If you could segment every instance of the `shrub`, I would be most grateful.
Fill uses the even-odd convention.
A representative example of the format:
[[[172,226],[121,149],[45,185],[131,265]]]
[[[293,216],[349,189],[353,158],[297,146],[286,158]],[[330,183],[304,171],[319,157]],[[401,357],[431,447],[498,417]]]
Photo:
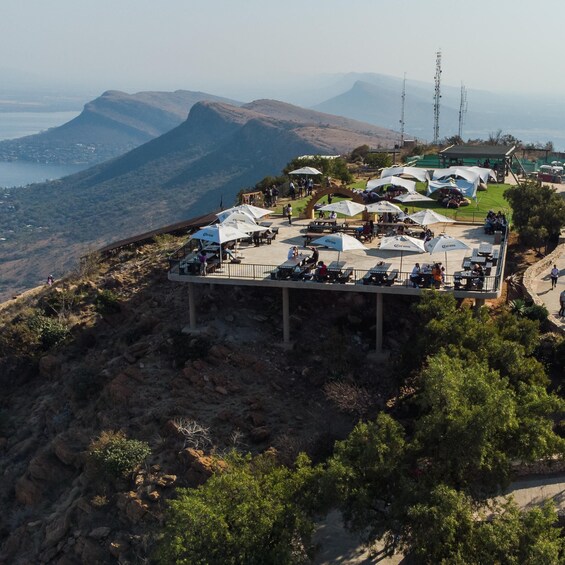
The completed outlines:
[[[29,319],[28,324],[30,328],[37,336],[44,350],[47,350],[61,342],[69,335],[69,329],[64,323],[57,319],[44,316],[40,314],[35,314]]]
[[[120,312],[121,308],[118,295],[110,290],[101,290],[96,297],[95,302],[96,310],[100,313],[104,314],[108,314]]]
[[[209,340],[201,336],[194,337],[183,333],[179,331],[175,331],[171,337],[171,354],[174,360],[178,365],[182,365],[188,360],[195,360],[206,356],[211,344]]]
[[[549,314],[547,308],[543,305],[532,304],[531,306],[527,306],[524,311],[524,316],[532,320],[537,320],[543,322],[547,319]]]
[[[95,462],[105,474],[118,478],[125,477],[134,471],[151,453],[151,449],[147,443],[139,440],[128,439],[123,432],[103,431],[96,440],[92,442],[89,448],[90,455]]]

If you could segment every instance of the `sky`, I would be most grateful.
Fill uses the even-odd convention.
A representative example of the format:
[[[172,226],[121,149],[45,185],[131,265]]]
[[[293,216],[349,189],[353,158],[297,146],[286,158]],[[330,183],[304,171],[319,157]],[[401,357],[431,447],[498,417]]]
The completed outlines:
[[[565,21],[565,3],[561,0],[540,0],[535,3],[518,0],[401,0],[395,1],[369,0],[159,0],[2,0],[0,11],[0,76],[8,71],[34,75],[46,83],[87,88],[95,92],[113,89],[128,91],[189,89],[248,99],[265,95],[275,96],[277,91],[301,84],[309,86],[322,75],[353,72],[374,72],[429,82],[434,81],[436,52],[442,49],[442,83],[490,91],[565,94],[565,74],[560,63]]]

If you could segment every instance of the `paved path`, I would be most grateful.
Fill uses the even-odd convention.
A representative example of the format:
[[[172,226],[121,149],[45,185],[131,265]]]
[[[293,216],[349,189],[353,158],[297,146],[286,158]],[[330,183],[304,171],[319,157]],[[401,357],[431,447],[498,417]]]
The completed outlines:
[[[560,271],[560,275],[555,289],[551,289],[550,272],[553,264],[543,271],[539,273],[533,281],[532,290],[544,303],[553,321],[565,331],[565,317],[558,317],[559,307],[559,296],[562,291],[565,291],[565,251],[560,256],[556,258],[554,262]]]

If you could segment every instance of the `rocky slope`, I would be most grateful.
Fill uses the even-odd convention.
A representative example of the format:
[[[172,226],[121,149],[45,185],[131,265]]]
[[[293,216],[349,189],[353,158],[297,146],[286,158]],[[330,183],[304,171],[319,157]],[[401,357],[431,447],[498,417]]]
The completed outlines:
[[[336,380],[361,386],[367,392],[363,413],[369,416],[395,393],[392,369],[385,363],[367,363],[374,337],[372,301],[361,296],[336,298],[316,291],[292,296],[294,348],[291,352],[280,347],[280,292],[266,289],[197,286],[199,331],[182,333],[188,319],[186,287],[166,280],[166,255],[181,242],[167,238],[141,248],[125,250],[101,263],[83,264],[83,272],[51,288],[39,289],[0,307],[0,474],[0,562],[15,564],[145,563],[152,553],[166,503],[176,486],[197,486],[214,470],[211,456],[233,447],[256,452],[275,446],[282,461],[291,461],[299,450],[307,450],[315,460],[327,454],[336,438],[344,437],[354,421],[353,415],[339,411],[324,392],[326,384]],[[128,437],[148,442],[152,451],[145,464],[127,478],[112,481],[100,475],[88,454],[89,445],[100,433],[122,430]],[[387,312],[394,312],[394,321],[385,318],[387,346],[395,350],[410,325],[399,314],[407,309],[401,298]],[[54,346],[37,342],[37,316],[57,321],[69,329],[65,341]],[[209,429],[210,442],[201,452],[181,432],[180,422],[193,421]]]
[[[205,100],[219,101],[236,103],[227,99],[206,93],[180,90],[173,92],[142,92],[131,94],[118,91],[107,91],[93,101],[87,103],[79,116],[67,123],[42,133],[17,139],[0,142],[0,160],[20,160],[33,162],[92,165],[118,156],[174,128],[185,120],[191,107],[196,103]]]

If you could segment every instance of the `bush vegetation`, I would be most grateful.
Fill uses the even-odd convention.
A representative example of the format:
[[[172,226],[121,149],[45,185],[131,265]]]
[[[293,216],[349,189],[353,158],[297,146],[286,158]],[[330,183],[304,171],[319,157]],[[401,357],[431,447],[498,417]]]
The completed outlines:
[[[103,431],[97,439],[93,441],[89,447],[89,452],[92,459],[105,475],[117,478],[125,477],[132,473],[151,453],[151,449],[147,443],[142,441],[127,438],[123,432]]]

